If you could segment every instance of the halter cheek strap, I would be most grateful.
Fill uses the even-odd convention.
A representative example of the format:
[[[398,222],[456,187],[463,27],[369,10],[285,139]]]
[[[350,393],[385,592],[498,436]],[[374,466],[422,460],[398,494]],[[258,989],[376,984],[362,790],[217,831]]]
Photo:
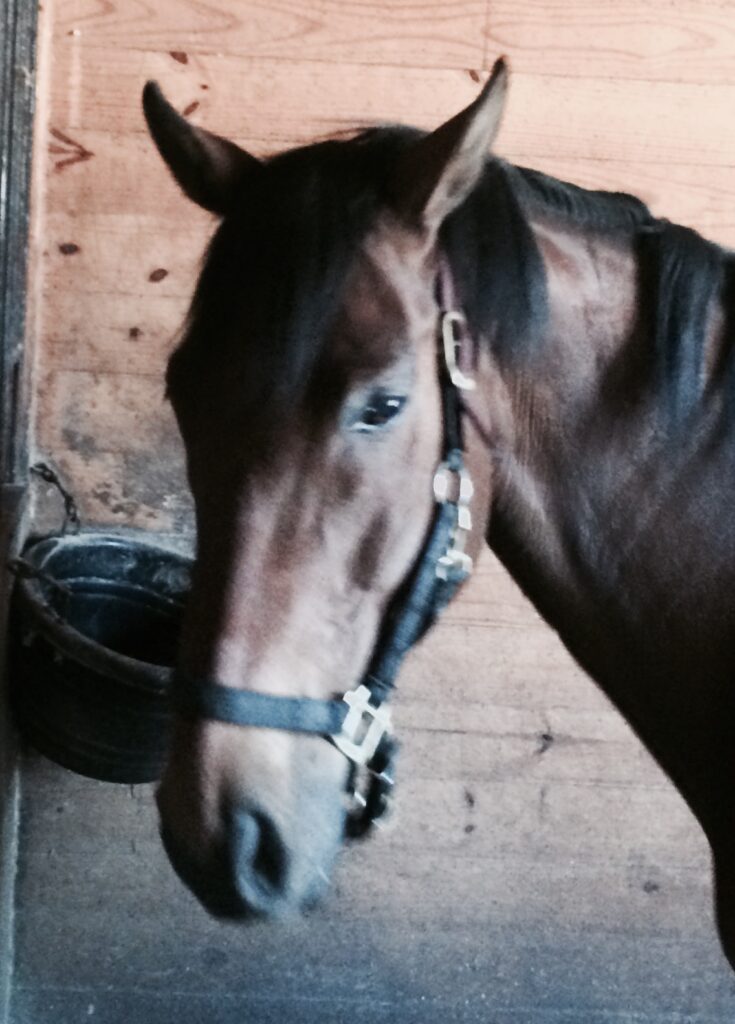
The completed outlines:
[[[472,527],[470,507],[474,487],[464,463],[461,391],[474,389],[474,382],[460,366],[460,357],[468,339],[464,315],[455,308],[451,275],[445,262],[441,263],[437,286],[441,311],[439,329],[439,371],[443,421],[442,460],[436,470],[433,483],[435,504],[430,527],[415,565],[393,598],[386,613],[370,663],[359,686],[338,698],[327,700],[273,695],[235,688],[177,673],[173,682],[174,709],[185,717],[212,719],[239,726],[258,727],[321,735],[334,744],[349,760],[355,770],[366,769],[374,780],[365,798],[356,793],[364,827],[352,826],[352,834],[362,834],[383,809],[385,792],[392,785],[391,766],[395,745],[391,738],[390,713],[384,704],[393,689],[401,665],[410,648],[425,634],[471,572],[473,564],[464,547]]]

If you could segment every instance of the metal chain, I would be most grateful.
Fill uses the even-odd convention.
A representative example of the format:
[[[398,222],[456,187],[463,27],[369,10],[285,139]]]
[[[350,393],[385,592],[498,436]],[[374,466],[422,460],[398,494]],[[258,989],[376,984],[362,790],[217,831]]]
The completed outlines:
[[[76,502],[73,496],[63,485],[57,473],[47,464],[43,462],[39,462],[30,467],[30,472],[36,475],[45,482],[54,486],[61,496],[64,503],[64,520],[61,530],[61,536],[66,535],[68,531],[76,535],[80,529],[80,519]]]

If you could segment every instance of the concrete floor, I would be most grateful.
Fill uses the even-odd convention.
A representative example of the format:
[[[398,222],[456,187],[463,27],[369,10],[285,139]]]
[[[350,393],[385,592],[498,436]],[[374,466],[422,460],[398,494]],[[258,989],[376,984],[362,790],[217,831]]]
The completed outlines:
[[[159,844],[151,786],[114,786],[77,777],[31,753],[24,756],[12,1024],[384,1024],[684,1024],[724,1024],[735,1019],[735,977],[720,953],[712,919],[709,857],[706,844],[683,802],[623,723],[489,563],[478,581],[407,666],[396,711],[403,740],[396,821],[385,834],[345,851],[328,904],[303,921],[239,928],[210,920],[174,877]]]
[[[653,936],[650,913],[622,928],[610,928],[604,903],[621,897],[604,886],[599,892],[602,920],[596,928],[580,918],[599,884],[588,865],[549,867],[543,873],[531,862],[509,865],[494,857],[485,862],[410,849],[399,833],[347,854],[330,905],[302,922],[242,930],[210,921],[174,878],[157,842],[150,787],[115,787],[78,778],[33,756],[25,762],[12,1024],[246,1024],[345,1024],[472,1022],[634,1024],[722,1024],[735,1018],[735,980],[721,959],[712,935],[700,926],[683,939],[680,915]],[[706,880],[701,867],[691,873],[687,904],[706,903]],[[673,876],[657,875],[640,902],[656,903],[655,885],[673,886]]]

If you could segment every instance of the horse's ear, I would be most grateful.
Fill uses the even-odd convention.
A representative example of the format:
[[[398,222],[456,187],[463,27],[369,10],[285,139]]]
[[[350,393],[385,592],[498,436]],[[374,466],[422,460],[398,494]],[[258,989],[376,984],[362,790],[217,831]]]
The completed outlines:
[[[502,57],[495,64],[491,75],[476,100],[469,106],[443,125],[408,148],[399,161],[390,185],[391,201],[398,213],[415,227],[434,232],[453,209],[463,202],[478,182],[491,146],[497,134],[503,113],[508,75],[506,61]]]
[[[149,130],[160,153],[178,183],[189,198],[206,209],[220,215],[227,214],[247,175],[262,169],[260,162],[233,142],[193,125],[180,115],[164,97],[157,83],[149,81],[143,90],[143,107]]]

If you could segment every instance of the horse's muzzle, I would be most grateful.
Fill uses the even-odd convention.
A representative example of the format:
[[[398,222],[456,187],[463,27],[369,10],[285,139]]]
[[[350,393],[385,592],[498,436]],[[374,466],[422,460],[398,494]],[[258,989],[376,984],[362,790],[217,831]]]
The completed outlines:
[[[177,846],[165,828],[161,830],[162,841],[172,865],[181,879],[210,913],[219,918],[245,921],[255,919],[288,917],[303,912],[316,903],[327,884],[327,872],[319,872],[317,879],[304,880],[303,873],[292,871],[292,859],[276,826],[266,813],[254,808],[236,808],[228,814],[226,838],[206,864],[190,857]]]

